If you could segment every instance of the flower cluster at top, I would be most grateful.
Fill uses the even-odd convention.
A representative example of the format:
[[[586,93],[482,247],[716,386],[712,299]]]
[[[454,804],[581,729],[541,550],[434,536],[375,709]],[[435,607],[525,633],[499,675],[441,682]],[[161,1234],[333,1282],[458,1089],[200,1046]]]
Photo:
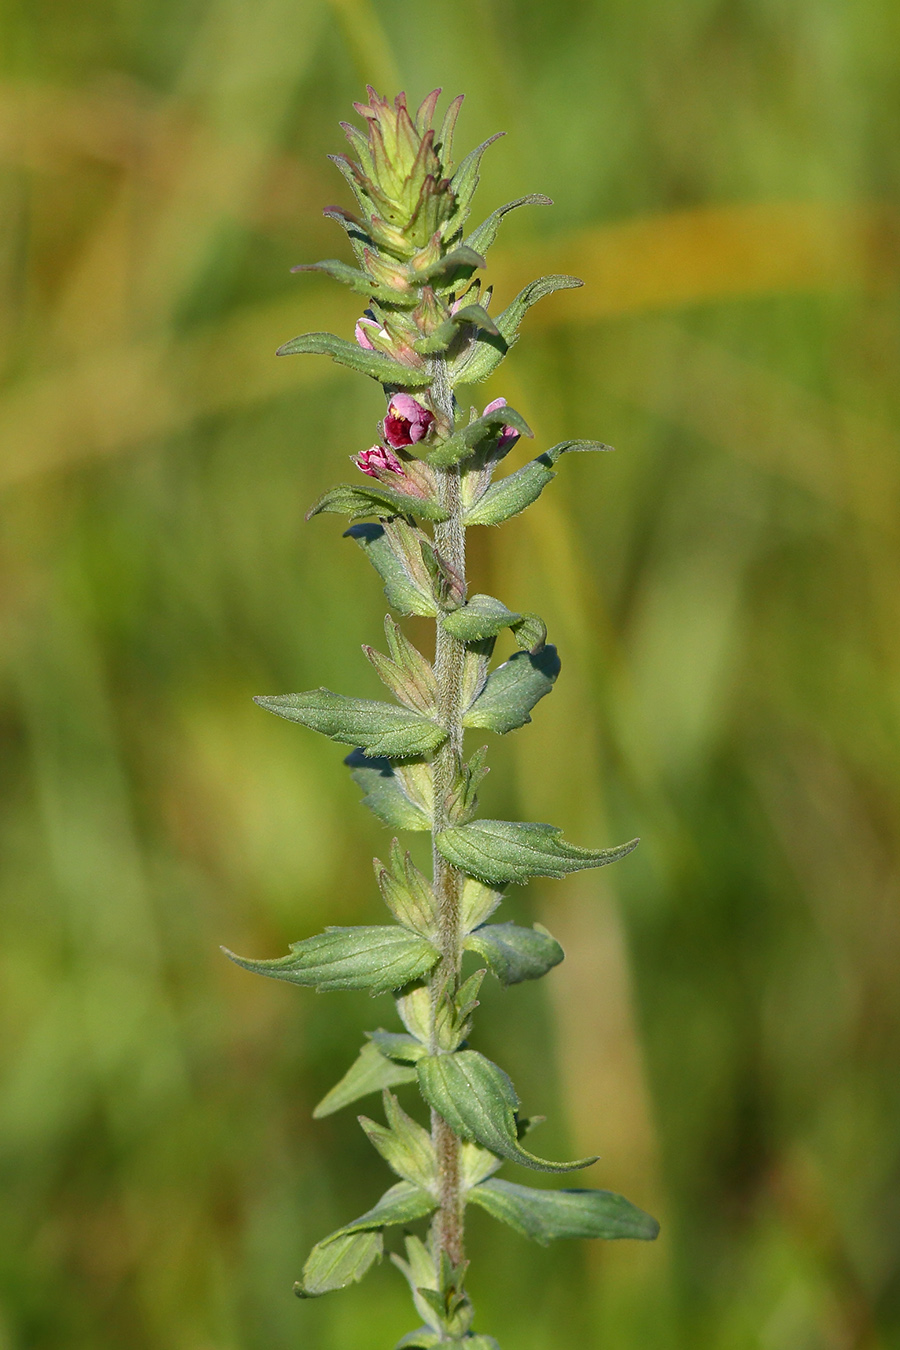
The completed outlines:
[[[504,216],[519,205],[550,203],[536,193],[501,206],[477,227],[465,232],[484,152],[496,137],[489,138],[455,166],[452,157],[453,133],[462,98],[452,100],[438,128],[435,118],[440,90],[433,90],[413,113],[402,92],[391,102],[369,89],[369,103],[354,105],[366,128],[342,124],[356,157],[332,157],[354,193],[356,210],[330,206],[324,213],[344,227],[355,256],[355,266],[336,259],[301,265],[293,270],[325,272],[366,299],[352,341],[326,333],[308,333],[283,345],[278,354],[321,353],[380,382],[388,400],[378,442],[352,457],[358,470],[380,484],[372,500],[352,497],[353,505],[403,508],[405,499],[430,521],[442,520],[435,471],[465,464],[470,507],[488,488],[493,470],[520,435],[532,435],[522,416],[497,398],[463,424],[451,392],[458,385],[482,381],[495,370],[517,338],[519,324],[531,305],[554,290],[581,284],[574,277],[550,276],[531,283],[496,317],[489,313],[491,292],[478,275]],[[336,509],[330,498],[313,511]]]

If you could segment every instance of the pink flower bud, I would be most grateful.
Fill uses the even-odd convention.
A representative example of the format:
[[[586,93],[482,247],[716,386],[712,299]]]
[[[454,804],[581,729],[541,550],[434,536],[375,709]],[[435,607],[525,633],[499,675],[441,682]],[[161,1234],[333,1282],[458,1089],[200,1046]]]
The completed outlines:
[[[503,425],[498,442],[498,450],[502,452],[507,450],[516,443],[521,434],[512,426]],[[484,410],[485,415],[507,405],[507,401],[501,397],[491,402]]]
[[[354,461],[359,469],[365,474],[374,478],[379,478],[382,473],[388,472],[405,477],[405,471],[399,459],[394,455],[390,449],[380,445],[375,445],[355,456]]]
[[[399,393],[394,396],[390,402],[384,422],[385,439],[395,448],[400,448],[418,443],[423,439],[434,421],[434,415],[409,394]]]
[[[368,328],[372,329],[376,332],[380,332],[380,326],[376,321],[363,315],[357,323],[355,327],[355,337],[359,346],[366,350],[374,350],[374,345],[370,340],[365,330]]]

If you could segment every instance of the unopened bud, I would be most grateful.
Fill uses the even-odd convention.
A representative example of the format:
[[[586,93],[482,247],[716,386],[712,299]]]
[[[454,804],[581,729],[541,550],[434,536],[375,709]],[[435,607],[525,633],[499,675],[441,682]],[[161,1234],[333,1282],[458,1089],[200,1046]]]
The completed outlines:
[[[399,459],[393,454],[391,450],[381,445],[375,445],[355,456],[354,461],[359,469],[365,474],[374,478],[380,478],[383,473],[388,472],[405,477],[405,471]]]

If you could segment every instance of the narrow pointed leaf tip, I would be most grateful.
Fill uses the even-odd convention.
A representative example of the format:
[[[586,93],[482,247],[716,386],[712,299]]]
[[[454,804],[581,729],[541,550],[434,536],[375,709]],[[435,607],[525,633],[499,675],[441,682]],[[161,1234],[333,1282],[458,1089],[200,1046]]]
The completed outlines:
[[[398,385],[410,387],[419,387],[430,383],[430,374],[427,368],[407,366],[373,350],[366,350],[356,343],[328,333],[311,333],[299,336],[283,344],[276,351],[277,356],[297,354],[319,354],[330,355],[335,362],[371,377],[384,385]]]
[[[561,877],[577,871],[603,866],[623,858],[637,846],[639,840],[635,839],[617,847],[601,850],[583,849],[564,841],[559,828],[547,824],[478,820],[465,825],[449,828],[438,835],[436,842],[439,851],[453,865],[491,886],[501,887],[511,883],[523,884],[535,876]]]
[[[535,1170],[554,1172],[565,1172],[583,1169],[598,1160],[594,1157],[567,1162],[554,1162],[539,1158],[525,1150],[518,1141],[517,1118],[518,1098],[508,1076],[495,1064],[476,1051],[462,1050],[455,1053],[422,1057],[417,1064],[420,1089],[427,1103],[440,1114],[453,1131],[465,1139],[473,1140],[497,1155]]]

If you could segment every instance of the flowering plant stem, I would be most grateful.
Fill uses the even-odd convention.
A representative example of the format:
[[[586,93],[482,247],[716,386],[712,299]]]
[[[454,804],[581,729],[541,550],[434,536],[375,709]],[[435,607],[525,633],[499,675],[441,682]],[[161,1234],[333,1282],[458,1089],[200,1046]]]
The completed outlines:
[[[430,1053],[439,1054],[436,1015],[442,991],[447,988],[456,999],[462,962],[461,897],[464,874],[441,854],[436,839],[451,823],[445,805],[460,774],[463,749],[463,677],[465,645],[437,623],[434,668],[438,717],[449,733],[446,741],[436,754],[434,762],[434,810],[432,824],[433,886],[437,904],[438,932],[441,959],[430,979],[432,1019]],[[440,1210],[436,1221],[440,1248],[455,1267],[463,1264],[464,1206],[460,1181],[460,1140],[436,1109],[431,1109],[431,1129],[438,1169]],[[438,498],[448,518],[435,526],[435,544],[465,587],[465,528],[463,524],[459,467],[436,470]],[[453,424],[453,396],[442,356],[432,360],[432,401],[437,411]]]
[[[466,729],[505,734],[527,724],[538,701],[551,692],[561,665],[538,615],[514,612],[495,597],[470,592],[466,576],[465,529],[499,524],[530,506],[553,477],[563,453],[610,448],[594,441],[563,441],[495,482],[495,471],[520,437],[533,435],[524,418],[501,398],[462,417],[456,389],[486,379],[505,358],[527,309],[544,295],[581,283],[565,275],[539,278],[493,318],[490,293],[476,276],[504,215],[515,206],[549,201],[536,195],[501,207],[467,236],[464,232],[486,142],[453,168],[451,140],[461,100],[453,100],[438,130],[434,122],[439,90],[429,95],[413,117],[402,94],[391,103],[371,91],[368,105],[356,105],[369,133],[345,126],[358,160],[336,159],[356,198],[359,215],[334,206],[326,212],[345,228],[358,265],[330,259],[298,270],[322,270],[367,298],[353,341],[325,333],[305,334],[283,345],[278,354],[320,353],[379,381],[388,400],[377,443],[352,457],[366,480],[331,488],[308,514],[339,513],[356,522],[348,530],[383,579],[387,600],[400,614],[433,617],[436,627],[434,662],[419,653],[390,616],[385,620],[389,655],[363,648],[396,703],[355,699],[324,689],[257,699],[264,708],[354,748],[346,761],[372,812],[393,829],[430,832],[433,877],[426,879],[394,838],[388,864],[375,860],[378,883],[394,924],[332,929],[294,944],[287,956],[269,960],[232,959],[251,971],[320,990],[367,989],[373,994],[393,993],[403,1031],[373,1029],[355,1062],[315,1110],[318,1118],[381,1090],[387,1123],[359,1117],[365,1133],[400,1179],[373,1207],[314,1246],[295,1292],[308,1299],[359,1281],[383,1254],[386,1229],[403,1228],[405,1252],[391,1257],[408,1281],[423,1325],[400,1340],[397,1349],[499,1350],[492,1337],[472,1332],[473,1310],[465,1289],[464,1216],[471,1203],[540,1244],[562,1238],[653,1239],[657,1222],[613,1191],[528,1188],[494,1176],[506,1160],[552,1174],[584,1169],[595,1157],[557,1163],[532,1154],[521,1141],[535,1122],[520,1116],[518,1095],[505,1072],[469,1045],[478,990],[488,971],[506,985],[543,977],[563,960],[564,951],[544,927],[489,922],[509,885],[605,865],[627,855],[638,841],[600,850],[572,846],[553,825],[478,819],[477,787],[486,772],[484,748],[465,757]],[[415,1084],[430,1113],[430,1132],[405,1111],[391,1089]],[[491,670],[494,646],[508,629],[518,650]],[[471,952],[484,966],[466,974],[463,961]]]

